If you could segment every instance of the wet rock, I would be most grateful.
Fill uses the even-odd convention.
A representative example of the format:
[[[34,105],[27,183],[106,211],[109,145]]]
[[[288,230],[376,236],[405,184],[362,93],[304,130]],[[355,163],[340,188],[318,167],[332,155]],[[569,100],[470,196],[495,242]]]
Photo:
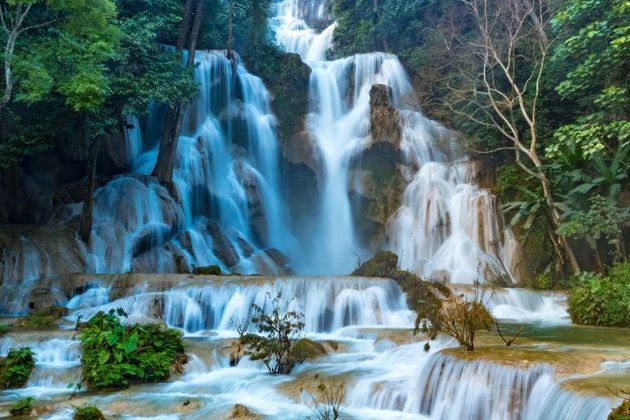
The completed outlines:
[[[213,239],[212,246],[212,250],[215,256],[228,267],[231,267],[235,265],[239,262],[239,257],[237,252],[230,240],[218,224],[218,223],[212,221],[207,224],[207,228]]]
[[[412,309],[420,312],[432,303],[436,303],[442,297],[451,295],[450,289],[440,283],[432,283],[426,282],[416,275],[406,271],[398,269],[398,256],[390,251],[380,251],[371,259],[359,266],[351,275],[356,276],[388,278],[395,280],[406,295],[408,306]]]
[[[218,265],[210,265],[212,266],[201,267],[197,267],[193,269],[193,274],[198,275],[211,275],[215,276],[219,275],[223,275],[223,273],[221,269]]]
[[[373,143],[384,142],[390,143],[398,149],[400,145],[401,137],[400,119],[397,110],[391,104],[391,87],[380,84],[374,84],[370,90],[370,136]]]
[[[312,340],[305,338],[303,338],[296,341],[291,349],[291,357],[298,361],[316,358],[326,354],[327,352],[325,347],[321,344]]]
[[[245,406],[240,404],[236,404],[225,418],[227,420],[249,420],[260,419],[261,417],[251,412],[250,409]]]
[[[434,270],[429,276],[428,281],[445,284],[450,282],[450,275],[448,271],[444,270]]]

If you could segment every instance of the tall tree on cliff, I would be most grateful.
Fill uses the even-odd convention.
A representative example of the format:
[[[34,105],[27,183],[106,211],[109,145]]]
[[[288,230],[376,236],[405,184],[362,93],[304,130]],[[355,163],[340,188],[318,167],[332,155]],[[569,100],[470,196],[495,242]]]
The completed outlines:
[[[163,129],[160,140],[160,146],[157,161],[152,171],[152,175],[157,177],[161,183],[168,186],[172,185],[172,179],[178,141],[184,114],[186,102],[182,101],[173,105],[168,108]],[[176,52],[181,58],[184,46],[188,45],[188,56],[186,62],[187,68],[192,69],[194,64],[194,59],[196,48],[197,39],[203,17],[204,7],[204,0],[186,0],[184,11],[176,46]]]
[[[447,92],[445,104],[452,112],[482,129],[497,135],[505,141],[507,146],[502,148],[514,152],[516,164],[536,181],[541,191],[543,204],[550,228],[549,236],[554,247],[558,268],[569,267],[573,273],[581,271],[568,238],[558,232],[562,220],[551,182],[540,154],[541,147],[539,109],[543,77],[552,43],[545,34],[551,15],[548,3],[544,0],[460,0],[473,24],[473,36],[457,37],[451,45],[458,51],[445,84]]]

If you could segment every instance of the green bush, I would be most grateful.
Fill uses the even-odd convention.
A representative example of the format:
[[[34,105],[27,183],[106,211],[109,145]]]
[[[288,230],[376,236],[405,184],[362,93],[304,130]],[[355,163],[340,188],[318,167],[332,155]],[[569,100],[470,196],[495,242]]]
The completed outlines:
[[[569,311],[572,321],[579,324],[625,327],[630,327],[630,263],[621,263],[612,267],[606,277],[589,274],[582,275],[577,286],[572,291],[569,298]]]
[[[21,388],[26,384],[35,364],[35,359],[32,350],[28,347],[12,349],[4,359],[0,359],[0,389]]]
[[[87,327],[81,334],[80,339],[83,345],[83,353],[82,362],[83,376],[93,388],[126,388],[132,383],[161,381],[169,377],[171,368],[181,372],[181,365],[187,361],[184,351],[181,332],[174,329],[168,329],[159,324],[124,326],[119,318],[127,316],[121,308],[116,311],[112,310],[107,314],[99,312],[88,322]]]
[[[308,353],[314,349],[306,342],[298,339],[304,327],[303,314],[293,311],[282,313],[278,305],[281,298],[281,293],[271,300],[273,310],[267,314],[263,308],[255,304],[251,305],[255,315],[244,324],[240,322],[235,324],[240,336],[239,343],[246,349],[245,354],[249,356],[251,360],[263,362],[271,374],[289,374],[295,365],[305,359],[295,359],[294,354],[300,357],[309,358]],[[254,324],[256,332],[247,332],[249,323]]]
[[[0,324],[0,338],[7,334],[10,330],[10,329],[9,325],[4,324]]]
[[[10,412],[12,416],[26,416],[30,414],[32,410],[32,404],[35,398],[31,397],[26,397],[26,398],[18,400],[15,405],[11,408]]]
[[[16,324],[16,325],[20,327],[36,329],[49,328],[55,326],[57,321],[67,314],[67,308],[54,306],[48,308],[37,310],[20,319]]]
[[[97,407],[91,406],[86,406],[84,407],[74,407],[74,411],[73,420],[105,420],[105,418],[101,411]]]

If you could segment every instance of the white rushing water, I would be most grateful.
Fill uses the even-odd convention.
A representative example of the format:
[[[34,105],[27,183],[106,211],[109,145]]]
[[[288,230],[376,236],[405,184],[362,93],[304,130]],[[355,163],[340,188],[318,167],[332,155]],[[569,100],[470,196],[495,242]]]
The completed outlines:
[[[174,192],[170,192],[149,175],[157,158],[159,138],[165,110],[154,106],[146,118],[129,117],[126,132],[127,154],[130,174],[115,178],[95,192],[94,223],[90,246],[77,241],[88,272],[177,272],[176,258],[182,258],[185,270],[197,266],[218,265],[226,272],[279,274],[280,267],[264,250],[272,247],[286,253],[293,239],[287,229],[280,199],[279,155],[275,130],[276,121],[269,107],[269,93],[259,78],[247,72],[243,65],[227,59],[224,51],[196,52],[195,80],[201,85],[199,95],[186,110],[174,168]],[[41,263],[30,263],[32,275],[17,263],[13,269],[21,273],[6,273],[6,277],[36,276],[43,268]],[[60,213],[63,222],[77,216],[81,206],[70,205]],[[31,258],[45,257],[36,253]]]
[[[307,129],[319,148],[323,162],[322,200],[315,231],[313,251],[302,270],[308,272],[311,267],[330,273],[342,273],[352,270],[352,255],[365,255],[366,251],[356,238],[348,189],[349,164],[351,159],[370,146],[369,130],[370,90],[374,84],[384,84],[391,88],[391,103],[397,110],[402,135],[400,147],[404,165],[401,171],[407,183],[400,208],[388,224],[389,246],[399,257],[400,267],[416,272],[426,278],[437,278],[455,283],[472,283],[476,280],[501,277],[513,278],[512,272],[517,251],[515,241],[510,231],[503,228],[496,200],[488,191],[477,187],[471,181],[475,176],[476,166],[459,151],[452,134],[419,112],[412,87],[397,56],[377,52],[357,55],[332,61],[326,61],[327,51],[331,48],[335,22],[319,34],[309,27],[306,20],[313,19],[313,10],[317,11],[315,18],[325,18],[326,4],[322,1],[285,0],[276,5],[276,16],[270,21],[278,43],[289,52],[297,53],[312,69],[310,88],[311,109],[307,121]]]
[[[317,385],[315,377],[334,378],[345,386],[344,413],[352,418],[371,419],[489,419],[542,420],[550,418],[566,420],[605,419],[612,403],[601,398],[564,391],[549,365],[537,365],[524,369],[482,361],[467,361],[444,355],[440,351],[456,344],[450,339],[442,338],[432,341],[428,352],[424,350],[424,339],[412,339],[413,314],[407,307],[404,294],[393,280],[343,277],[304,278],[260,278],[252,277],[217,280],[194,280],[191,284],[164,288],[163,284],[138,284],[117,300],[108,302],[109,286],[95,282],[70,300],[74,309],[69,319],[86,319],[98,311],[121,307],[130,314],[129,322],[159,320],[184,331],[189,362],[185,367],[185,373],[164,384],[150,384],[111,394],[79,394],[109,415],[130,418],[225,418],[236,403],[244,405],[250,410],[267,418],[302,419],[312,414],[310,395],[300,390],[303,381]],[[264,365],[244,357],[235,365],[230,364],[231,343],[237,335],[232,319],[251,317],[251,305],[255,303],[269,310],[270,298],[281,293],[279,306],[283,311],[294,310],[304,313],[305,335],[333,349],[328,354],[297,366],[290,375],[269,376]],[[58,337],[26,333],[0,339],[0,356],[6,355],[10,348],[30,346],[36,354],[37,366],[24,390],[0,392],[0,416],[5,401],[32,394],[43,401],[67,398],[67,385],[80,382],[80,346],[69,331]],[[61,404],[48,418],[68,418],[67,404]],[[607,371],[626,369],[625,363],[603,365]]]

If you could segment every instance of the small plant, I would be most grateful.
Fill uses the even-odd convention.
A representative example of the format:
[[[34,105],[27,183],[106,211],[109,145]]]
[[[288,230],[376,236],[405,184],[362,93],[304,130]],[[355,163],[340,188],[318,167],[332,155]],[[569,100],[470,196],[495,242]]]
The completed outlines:
[[[10,330],[10,326],[5,324],[0,324],[0,338],[7,334]]]
[[[431,306],[424,313],[419,313],[419,317],[416,322],[416,330],[420,329],[432,339],[440,332],[456,339],[461,347],[469,351],[474,350],[474,342],[477,331],[490,329],[496,322],[483,303],[483,292],[477,282],[474,293],[470,298],[464,295],[454,296],[452,295],[436,304]],[[425,351],[429,350],[425,346]]]
[[[22,348],[12,349],[4,359],[0,359],[0,389],[4,389],[21,388],[26,384],[31,373],[35,365],[35,359],[32,350],[28,347],[24,347]]]
[[[622,390],[614,391],[607,387],[610,392],[617,397],[622,399],[622,403],[617,407],[612,410],[608,417],[608,420],[630,420],[630,391]]]
[[[23,328],[40,329],[49,328],[55,326],[58,320],[67,314],[67,309],[63,307],[58,307],[54,306],[48,308],[37,310],[18,320],[16,325]]]
[[[93,388],[125,388],[134,382],[154,382],[168,379],[171,369],[180,372],[183,364],[187,362],[183,347],[181,331],[168,329],[159,324],[124,326],[119,318],[128,316],[122,309],[110,310],[107,314],[100,312],[90,319],[80,336],[83,347],[82,367],[84,377]]]
[[[82,388],[82,387],[81,383],[70,383],[69,385],[68,383],[67,389],[71,389],[72,391],[71,395],[70,395],[69,399],[72,399],[76,397],[78,392],[80,392]]]
[[[340,419],[344,408],[342,405],[344,397],[344,386],[342,383],[338,383],[334,377],[327,380],[321,380],[317,387],[317,395],[312,394],[310,391],[306,391],[310,400],[310,407],[313,412],[316,419],[319,420],[335,420]]]
[[[282,295],[279,294],[271,300],[273,309],[269,315],[259,306],[255,304],[251,305],[255,315],[248,321],[254,324],[257,333],[247,332],[249,326],[234,322],[240,336],[239,342],[246,349],[245,354],[249,356],[251,360],[262,360],[271,374],[288,374],[299,361],[292,356],[292,350],[304,327],[302,319],[302,314],[292,311],[285,313],[281,313],[278,304]]]
[[[27,397],[17,401],[15,405],[10,409],[10,414],[13,416],[24,416],[28,415],[32,412],[34,399],[33,397]]]
[[[74,410],[73,420],[105,420],[105,417],[101,411],[96,407],[92,406],[76,407],[75,405]]]

